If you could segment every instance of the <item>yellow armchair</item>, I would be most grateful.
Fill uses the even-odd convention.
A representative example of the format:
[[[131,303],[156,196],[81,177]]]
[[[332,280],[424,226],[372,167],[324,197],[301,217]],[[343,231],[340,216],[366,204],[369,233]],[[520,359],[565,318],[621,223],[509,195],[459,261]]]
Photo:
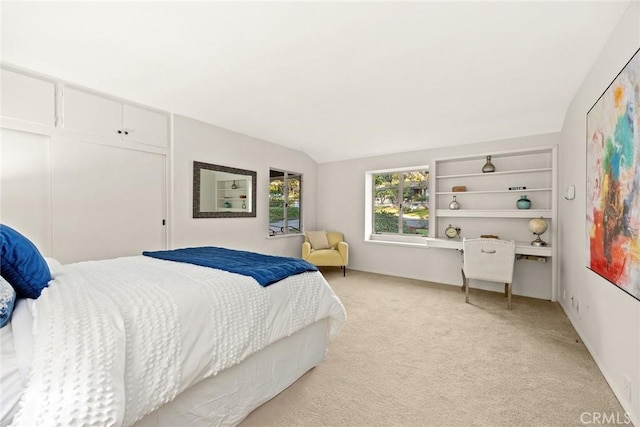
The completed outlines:
[[[303,259],[317,266],[339,266],[343,271],[343,276],[346,276],[346,267],[348,264],[348,258],[349,246],[344,240],[343,232],[335,232],[310,231],[305,233],[305,238],[302,247],[302,259]]]

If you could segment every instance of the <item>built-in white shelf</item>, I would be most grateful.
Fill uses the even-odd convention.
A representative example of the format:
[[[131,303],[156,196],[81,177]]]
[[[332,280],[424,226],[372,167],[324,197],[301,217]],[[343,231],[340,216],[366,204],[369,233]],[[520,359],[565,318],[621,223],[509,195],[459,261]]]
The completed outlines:
[[[536,168],[534,169],[525,169],[515,170],[501,171],[489,173],[476,173],[464,174],[444,175],[440,175],[436,176],[436,179],[463,178],[466,178],[484,176],[484,177],[502,175],[524,174],[539,173],[547,173],[552,171],[552,168]]]
[[[480,218],[536,218],[540,217],[547,218],[552,218],[552,210],[548,209],[525,209],[521,210],[517,209],[495,209],[487,210],[465,209],[454,210],[446,209],[436,209],[436,216],[439,217]]]
[[[436,195],[455,195],[484,194],[490,194],[513,193],[518,195],[530,192],[547,192],[552,191],[552,188],[536,188],[517,190],[488,190],[472,191],[454,192],[450,191],[436,192]]]

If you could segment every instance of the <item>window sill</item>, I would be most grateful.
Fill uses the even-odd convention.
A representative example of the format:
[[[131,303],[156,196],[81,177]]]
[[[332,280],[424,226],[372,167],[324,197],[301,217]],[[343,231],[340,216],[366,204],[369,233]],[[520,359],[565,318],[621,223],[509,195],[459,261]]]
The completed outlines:
[[[374,234],[365,239],[365,243],[369,243],[386,245],[399,246],[422,248],[427,248],[428,246],[427,242],[429,238],[421,236],[409,236],[387,235],[382,235]]]
[[[302,233],[291,233],[287,234],[281,234],[272,236],[268,236],[264,237],[268,240],[271,239],[276,239],[287,238],[304,236],[304,234]]]

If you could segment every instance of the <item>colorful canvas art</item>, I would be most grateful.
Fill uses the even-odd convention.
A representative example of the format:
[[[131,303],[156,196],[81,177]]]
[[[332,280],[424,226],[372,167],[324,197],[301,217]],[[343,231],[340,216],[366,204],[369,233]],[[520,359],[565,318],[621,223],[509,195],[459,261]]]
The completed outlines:
[[[640,49],[627,64],[587,114],[587,202],[588,258],[587,267],[640,301]]]

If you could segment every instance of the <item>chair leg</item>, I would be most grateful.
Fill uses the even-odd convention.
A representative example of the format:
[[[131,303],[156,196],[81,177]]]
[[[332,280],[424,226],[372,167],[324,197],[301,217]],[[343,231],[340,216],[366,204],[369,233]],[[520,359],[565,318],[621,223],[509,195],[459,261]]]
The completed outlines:
[[[509,287],[508,283],[505,283],[505,287],[504,290],[505,296],[508,296],[509,295],[508,290],[508,285]]]
[[[343,277],[346,277],[346,266],[342,266],[343,273]]]
[[[510,311],[512,309],[511,298],[512,283],[505,283],[505,287],[506,286],[508,291],[507,294],[508,302],[507,307]]]
[[[461,269],[462,281],[461,291],[465,292],[466,277],[463,269]]]
[[[465,288],[465,302],[468,303],[469,303],[469,286],[468,279],[465,278],[464,286]]]

